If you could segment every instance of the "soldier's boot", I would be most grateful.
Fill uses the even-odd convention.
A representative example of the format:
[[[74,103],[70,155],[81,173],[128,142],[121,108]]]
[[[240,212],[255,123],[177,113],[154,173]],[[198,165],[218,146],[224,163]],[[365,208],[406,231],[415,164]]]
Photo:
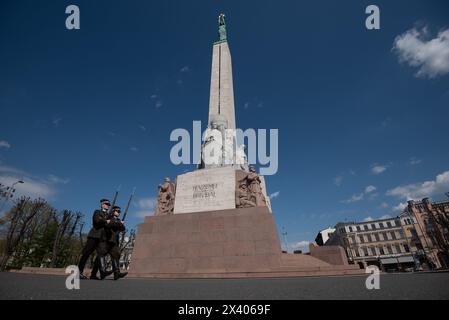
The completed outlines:
[[[123,278],[129,273],[127,272],[120,272],[119,264],[119,260],[117,259],[112,259],[112,267],[114,275],[114,280],[119,280],[117,279]]]
[[[99,258],[98,256],[95,260],[91,273],[90,278],[92,280],[99,280],[101,279],[97,277],[97,274],[99,270],[100,264]],[[105,277],[106,277],[112,274],[113,272],[114,271],[110,271],[104,270],[104,273]]]
[[[102,280],[107,277],[106,264],[106,262],[105,257],[99,257],[99,264],[100,278]]]

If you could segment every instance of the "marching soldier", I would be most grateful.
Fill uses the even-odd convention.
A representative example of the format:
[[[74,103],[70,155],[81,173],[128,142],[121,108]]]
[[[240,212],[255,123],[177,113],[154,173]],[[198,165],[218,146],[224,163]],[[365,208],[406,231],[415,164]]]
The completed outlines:
[[[105,257],[108,253],[111,257],[112,263],[112,271],[114,274],[114,281],[124,277],[129,273],[125,272],[120,272],[120,266],[119,262],[120,258],[119,237],[120,232],[125,232],[125,227],[123,221],[121,221],[119,217],[121,210],[121,208],[117,206],[114,206],[110,215],[104,227],[104,231],[102,234],[101,240],[97,248],[97,253],[99,260],[100,278],[103,279],[109,274],[106,271],[106,266]]]
[[[80,274],[80,279],[87,279],[87,276],[83,274],[84,268],[86,263],[88,259],[91,255],[98,247],[103,236],[104,230],[105,225],[111,221],[108,218],[108,212],[110,205],[109,199],[100,199],[101,209],[94,211],[92,227],[88,235],[87,241],[83,249],[82,254],[78,266]],[[98,279],[96,275],[98,268],[99,261],[97,257],[90,278],[91,279]],[[107,273],[104,269],[104,275],[107,276]]]

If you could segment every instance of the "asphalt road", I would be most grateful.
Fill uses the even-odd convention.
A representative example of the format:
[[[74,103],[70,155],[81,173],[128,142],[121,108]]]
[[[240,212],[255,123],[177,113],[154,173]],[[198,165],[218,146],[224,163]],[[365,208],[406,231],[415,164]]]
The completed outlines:
[[[366,277],[362,276],[268,279],[203,280],[162,280],[140,279],[123,279],[118,281],[108,280],[101,281],[85,280],[81,281],[79,290],[68,290],[65,286],[65,277],[57,276],[37,275],[13,273],[0,273],[0,299],[102,299],[139,299],[186,300],[200,299],[211,300],[240,300],[253,299],[257,300],[298,299],[449,299],[449,273],[399,274],[390,274],[380,275],[380,290],[367,290],[365,284]]]

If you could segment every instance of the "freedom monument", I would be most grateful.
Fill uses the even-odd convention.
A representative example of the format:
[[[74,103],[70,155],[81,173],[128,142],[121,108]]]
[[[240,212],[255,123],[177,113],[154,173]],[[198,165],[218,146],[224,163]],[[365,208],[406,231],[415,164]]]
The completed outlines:
[[[248,165],[243,145],[237,144],[231,56],[227,38],[225,15],[220,13],[218,20],[219,38],[213,45],[208,124],[201,150],[201,161],[196,170],[177,176],[173,183],[168,177],[158,188],[157,205],[153,216],[146,216],[143,224],[139,225],[130,267],[130,276],[137,277],[166,278],[227,278],[250,277],[282,277],[295,276],[356,274],[364,272],[357,267],[348,264],[343,249],[339,247],[310,247],[310,254],[283,254],[273,217],[264,177],[257,174],[255,168]]]

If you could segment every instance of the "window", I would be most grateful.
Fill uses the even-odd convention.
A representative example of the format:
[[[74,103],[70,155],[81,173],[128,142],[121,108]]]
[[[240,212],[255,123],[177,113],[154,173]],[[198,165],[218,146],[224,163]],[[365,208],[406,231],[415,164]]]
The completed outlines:
[[[365,242],[364,239],[363,235],[360,235],[359,237],[360,243],[364,243]]]
[[[357,228],[357,231],[361,231],[361,230],[360,226],[355,227]]]
[[[377,255],[376,248],[374,247],[371,248],[372,255]]]
[[[410,248],[409,248],[408,244],[403,244],[404,249],[406,252],[410,252]]]
[[[349,226],[349,232],[353,232],[352,226]]]
[[[355,252],[356,257],[360,257],[360,254],[358,248],[357,249],[356,247]]]
[[[370,234],[369,236],[370,242],[375,242],[373,234]]]
[[[383,223],[379,223],[379,227],[382,229],[384,229],[384,224]]]
[[[385,252],[383,247],[379,247],[379,251],[381,255],[385,255]]]
[[[404,239],[405,237],[404,231],[401,229],[400,228],[399,233],[400,239]]]
[[[368,227],[369,226],[365,225],[363,227],[365,231],[368,231]]]
[[[356,243],[356,239],[355,235],[352,235],[351,237],[353,245],[354,244]]]
[[[387,227],[390,228],[392,227],[392,225],[390,221],[387,222]]]
[[[376,228],[375,224],[371,224],[371,227],[374,231]]]
[[[383,235],[383,239],[384,241],[388,240],[387,234],[388,233],[384,232],[381,234]]]
[[[401,253],[401,249],[399,244],[396,244],[395,247],[397,253]]]
[[[375,235],[376,242],[377,240],[379,243],[380,239],[379,235],[377,232]]]
[[[368,248],[364,247],[366,248],[363,249],[364,253],[365,256],[369,256],[370,255],[368,251]]]
[[[386,248],[387,250],[385,251],[389,254],[392,254],[393,253],[392,246],[389,244],[387,244]]]
[[[410,229],[410,231],[412,235],[412,237],[418,237],[416,230],[417,229]]]
[[[396,235],[394,231],[392,231],[391,233],[390,231],[391,238],[394,240],[396,240]]]

